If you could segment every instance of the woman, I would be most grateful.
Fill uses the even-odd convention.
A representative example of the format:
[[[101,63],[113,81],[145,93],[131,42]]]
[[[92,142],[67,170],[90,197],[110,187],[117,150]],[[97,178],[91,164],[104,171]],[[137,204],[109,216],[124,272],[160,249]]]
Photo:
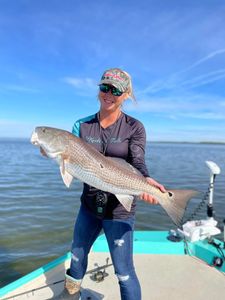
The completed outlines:
[[[118,278],[122,300],[141,300],[141,294],[140,284],[136,275],[133,263],[133,234],[135,214],[136,198],[133,202],[132,207],[130,212],[126,211],[114,195],[100,191],[84,183],[84,187],[81,199],[81,205],[74,229],[74,239],[72,245],[72,255],[70,269],[66,271],[65,288],[61,295],[54,299],[79,299],[81,282],[85,274],[87,267],[87,257],[91,247],[102,229],[103,229],[107,239],[115,272]],[[78,121],[74,124],[73,133],[86,141],[107,156],[122,158],[139,170],[146,178],[149,183],[157,187],[163,192],[165,192],[164,187],[149,177],[144,158],[146,138],[144,126],[138,121],[122,112],[122,105],[125,100],[129,98],[134,99],[130,75],[118,68],[114,68],[105,71],[99,84],[99,93],[100,109],[98,113]],[[152,204],[158,203],[153,197],[143,192],[141,199]]]

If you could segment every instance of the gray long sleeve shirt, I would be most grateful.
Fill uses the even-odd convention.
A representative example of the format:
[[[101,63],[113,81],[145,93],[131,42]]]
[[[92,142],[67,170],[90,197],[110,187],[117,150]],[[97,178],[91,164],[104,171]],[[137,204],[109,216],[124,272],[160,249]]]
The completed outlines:
[[[74,125],[72,131],[73,134],[81,138],[106,156],[122,158],[139,170],[145,177],[150,177],[145,162],[145,153],[146,135],[144,127],[141,122],[126,114],[123,112],[115,123],[105,129],[101,127],[98,118],[98,114],[95,114],[77,121]],[[117,199],[113,194],[108,193],[108,201],[104,218],[109,219],[117,219],[126,218],[135,214],[136,198],[133,202],[131,212],[127,212]],[[98,190],[86,184],[85,183],[81,199],[82,203],[95,214],[96,210],[95,197]]]

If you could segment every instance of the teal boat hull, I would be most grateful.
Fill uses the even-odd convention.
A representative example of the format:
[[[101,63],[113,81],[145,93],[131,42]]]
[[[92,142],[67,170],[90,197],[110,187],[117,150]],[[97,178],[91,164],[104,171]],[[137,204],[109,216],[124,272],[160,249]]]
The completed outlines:
[[[225,253],[223,242],[215,239],[214,241],[214,245],[205,240],[192,243],[183,240],[179,241],[172,241],[168,238],[170,234],[166,231],[134,231],[134,254],[169,255],[191,255],[203,261],[210,266],[214,266],[215,257],[224,261]],[[7,299],[7,295],[8,295],[22,286],[34,280],[43,274],[50,271],[71,258],[71,254],[69,252],[53,261],[15,281],[0,289],[0,299]],[[92,249],[92,252],[104,253],[108,253],[109,251],[105,235],[101,235],[95,242]],[[223,263],[221,267],[215,266],[220,272],[225,273],[225,263]],[[217,250],[219,246],[220,250]]]

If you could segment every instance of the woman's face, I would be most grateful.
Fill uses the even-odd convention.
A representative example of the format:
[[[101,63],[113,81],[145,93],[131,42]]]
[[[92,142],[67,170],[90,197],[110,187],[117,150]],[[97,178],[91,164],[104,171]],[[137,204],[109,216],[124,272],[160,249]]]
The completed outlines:
[[[107,111],[110,112],[110,111],[112,112],[117,110],[120,109],[121,106],[124,101],[128,98],[128,94],[126,93],[124,93],[120,96],[114,96],[110,90],[106,93],[99,91],[99,95],[98,95],[100,102],[101,106],[101,110]]]

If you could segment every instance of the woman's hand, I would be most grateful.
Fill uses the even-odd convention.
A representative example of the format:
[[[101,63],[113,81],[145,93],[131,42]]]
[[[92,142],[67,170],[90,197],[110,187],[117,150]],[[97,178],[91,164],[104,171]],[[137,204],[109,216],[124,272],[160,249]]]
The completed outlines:
[[[151,204],[158,204],[158,202],[154,197],[147,193],[144,193],[140,195],[140,199],[141,199]],[[157,188],[162,192],[166,192],[166,190],[163,185],[162,185],[153,179],[149,177],[146,178],[146,179],[149,184],[152,185]]]

